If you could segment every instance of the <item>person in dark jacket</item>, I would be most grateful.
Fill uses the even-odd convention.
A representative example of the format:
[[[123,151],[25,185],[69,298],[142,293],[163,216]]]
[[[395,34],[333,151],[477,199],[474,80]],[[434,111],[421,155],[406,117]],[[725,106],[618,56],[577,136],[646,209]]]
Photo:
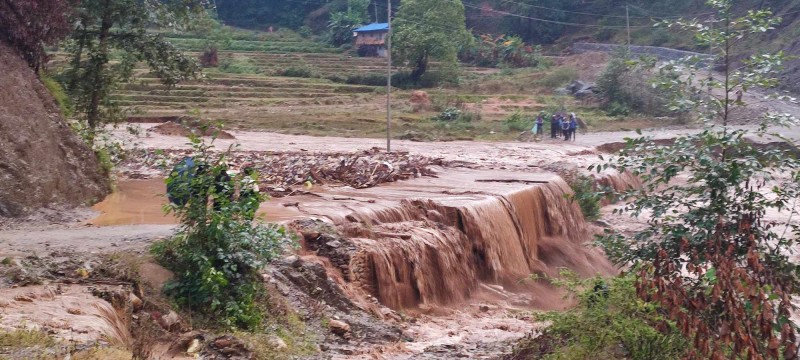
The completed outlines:
[[[570,123],[568,119],[563,119],[561,122],[561,126],[562,134],[564,138],[564,141],[568,141],[570,136]]]
[[[536,131],[535,135],[540,135],[540,137],[543,133],[544,118],[544,114],[542,113],[540,113],[536,120],[537,131]]]
[[[551,118],[551,129],[550,127],[551,132],[551,136],[552,140],[557,138],[557,134],[560,129],[560,125],[559,118],[557,113],[553,113],[552,117]]]

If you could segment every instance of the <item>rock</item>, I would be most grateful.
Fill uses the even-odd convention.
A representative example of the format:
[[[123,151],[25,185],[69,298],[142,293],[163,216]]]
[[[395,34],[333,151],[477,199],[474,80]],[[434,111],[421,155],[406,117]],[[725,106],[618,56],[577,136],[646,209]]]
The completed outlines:
[[[67,311],[69,314],[76,315],[80,315],[84,313],[78,308],[68,308]]]
[[[488,305],[480,305],[479,307],[480,311],[484,312],[488,312],[490,308]]]
[[[419,90],[411,91],[411,95],[409,101],[412,106],[412,111],[416,112],[428,109],[431,105],[431,101],[426,91]]]
[[[611,228],[611,224],[603,220],[596,220],[592,222],[594,225],[605,228]]]
[[[273,335],[269,337],[267,341],[269,345],[273,348],[277,350],[283,350],[289,347],[287,345],[280,337]]]
[[[224,337],[223,338],[219,338],[214,341],[214,346],[221,349],[224,348],[229,347],[233,342],[234,341],[230,338]]]
[[[166,283],[170,281],[174,278],[174,274],[172,272],[156,263],[150,262],[145,262],[139,266],[139,275],[142,283],[157,291],[161,291]]]
[[[192,339],[188,346],[186,350],[186,353],[193,355],[200,352],[202,348],[202,345],[199,339],[195,338],[196,339]]]
[[[129,296],[129,300],[132,307],[134,311],[138,311],[142,309],[143,307],[143,302],[139,297],[132,293]]]
[[[14,299],[15,301],[26,302],[33,302],[33,299],[27,296],[23,295],[17,295],[19,296],[15,296]]]
[[[178,327],[181,319],[177,313],[171,310],[170,310],[168,314],[162,316],[161,321],[162,326],[166,330],[172,330]]]
[[[331,331],[332,332],[337,335],[342,336],[343,336],[350,332],[350,325],[342,321],[338,320],[330,320],[329,323],[329,327]]]
[[[8,300],[4,299],[0,299],[0,308],[6,307],[10,305],[10,302]]]
[[[328,242],[325,244],[329,247],[333,248],[337,248],[342,245],[341,244],[339,241],[335,240]]]

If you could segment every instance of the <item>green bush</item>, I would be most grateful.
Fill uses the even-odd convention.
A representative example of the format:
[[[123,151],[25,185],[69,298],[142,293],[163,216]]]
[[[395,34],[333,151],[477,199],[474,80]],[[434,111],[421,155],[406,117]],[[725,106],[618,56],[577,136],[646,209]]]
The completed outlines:
[[[524,115],[524,114],[518,111],[507,117],[503,122],[503,125],[507,131],[523,131],[528,130],[532,128],[535,121],[532,117]]]
[[[562,66],[554,69],[554,70],[548,73],[542,78],[535,81],[535,84],[542,87],[551,88],[555,88],[563,86],[568,84],[578,78],[578,73],[575,68],[566,66]]]
[[[261,69],[248,58],[242,58],[238,57],[226,56],[219,62],[218,69],[219,71],[224,73],[239,74],[257,74],[261,73]]]
[[[554,280],[555,284],[565,287],[577,298],[578,304],[575,308],[562,312],[550,312],[537,315],[535,320],[552,323],[542,334],[535,338],[523,340],[515,349],[511,359],[602,359],[669,360],[682,358],[689,344],[671,322],[664,320],[657,305],[643,301],[636,295],[635,284],[636,278],[632,275],[625,275],[609,279],[598,278],[579,281],[574,274],[562,272],[563,280]]]
[[[309,67],[305,65],[301,65],[297,66],[291,66],[279,72],[279,76],[292,77],[311,78],[316,77],[314,70]]]
[[[438,120],[445,121],[454,121],[460,118],[461,112],[459,109],[452,107],[446,109],[440,113],[437,117]]]
[[[590,176],[582,175],[578,175],[568,179],[567,181],[574,193],[571,198],[573,201],[577,201],[581,209],[582,213],[587,220],[595,220],[599,218],[600,214],[600,201],[601,197],[596,189],[596,181]]]
[[[174,297],[177,303],[204,316],[212,322],[228,327],[255,329],[262,320],[261,311],[255,301],[263,292],[262,281],[258,271],[281,252],[281,247],[290,240],[283,228],[251,220],[265,196],[257,192],[242,197],[242,191],[257,181],[245,173],[226,179],[223,174],[227,169],[224,155],[211,153],[212,146],[197,138],[191,138],[196,166],[182,173],[173,171],[166,180],[171,199],[183,199],[165,206],[165,211],[175,213],[181,224],[179,232],[173,238],[154,244],[151,250],[161,264],[175,272],[176,280],[165,287],[166,292]]]
[[[40,79],[51,95],[52,95],[60,109],[61,115],[65,117],[71,117],[74,111],[72,103],[70,98],[61,84],[54,78],[42,72],[39,75]]]

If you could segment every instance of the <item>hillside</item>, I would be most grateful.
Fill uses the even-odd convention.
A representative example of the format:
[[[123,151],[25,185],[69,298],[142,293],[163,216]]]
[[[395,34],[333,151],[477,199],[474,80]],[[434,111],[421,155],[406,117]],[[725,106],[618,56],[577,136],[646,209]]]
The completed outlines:
[[[0,41],[0,73],[4,74],[0,79],[0,178],[4,185],[0,187],[0,219],[4,217],[26,215],[37,208],[55,205],[75,206],[89,204],[100,200],[110,191],[107,175],[92,152],[73,132],[61,116],[53,98],[31,69],[17,52]]]
[[[549,53],[559,53],[576,41],[627,44],[629,20],[631,43],[635,45],[658,46],[704,52],[709,49],[696,46],[692,34],[655,26],[660,21],[682,18],[704,18],[710,16],[710,10],[702,0],[630,1],[606,0],[602,1],[558,0],[535,1],[531,0],[463,0],[467,27],[475,34],[501,34],[518,35],[527,43],[543,45]],[[348,1],[316,2],[303,2],[280,0],[266,4],[250,0],[221,0],[217,2],[221,20],[229,24],[263,30],[269,27],[311,31],[324,37],[326,29],[324,25],[330,13],[347,9]],[[769,8],[784,20],[777,30],[764,37],[740,46],[741,50],[736,51],[741,60],[755,52],[782,50],[789,54],[800,53],[800,0],[743,0],[734,2],[734,14],[743,14],[752,9]],[[786,64],[784,88],[800,93],[800,60],[796,59]],[[386,8],[384,3],[370,2],[367,13],[370,21],[385,21]],[[393,0],[392,5],[395,14],[401,1]]]

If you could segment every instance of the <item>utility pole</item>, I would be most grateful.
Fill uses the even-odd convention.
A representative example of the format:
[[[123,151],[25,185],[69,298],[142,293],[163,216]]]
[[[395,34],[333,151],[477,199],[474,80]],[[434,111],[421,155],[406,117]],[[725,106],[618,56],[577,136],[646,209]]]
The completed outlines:
[[[391,82],[392,72],[391,39],[392,32],[391,23],[391,0],[387,0],[387,29],[388,29],[386,37],[387,53],[387,96],[386,101],[387,123],[387,152],[391,152]]]
[[[378,17],[378,4],[377,0],[375,0],[373,3],[375,17],[374,18],[374,23],[378,23],[379,22]]]
[[[629,10],[629,6],[627,4],[626,6],[626,17],[627,37],[628,53],[630,54],[631,41],[630,30]]]

